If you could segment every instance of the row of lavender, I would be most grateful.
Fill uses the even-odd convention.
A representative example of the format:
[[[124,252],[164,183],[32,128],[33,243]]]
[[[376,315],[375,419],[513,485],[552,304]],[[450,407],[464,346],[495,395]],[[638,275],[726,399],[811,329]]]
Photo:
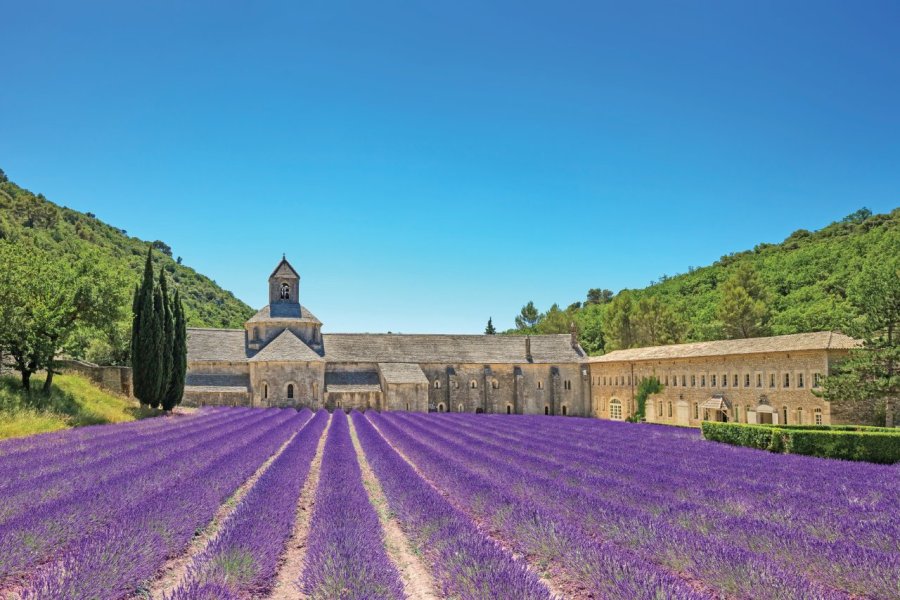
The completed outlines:
[[[306,480],[321,437],[329,419],[328,412],[322,408],[265,471],[225,522],[215,539],[192,561],[186,580],[167,599],[172,600],[195,600],[199,598],[215,598],[220,600],[261,597],[270,590],[277,574],[278,561],[292,532],[299,497]]]
[[[589,434],[598,424],[587,423],[580,425],[582,435],[558,423],[533,420],[518,431],[526,443],[516,444],[508,423],[490,420],[483,424],[489,439],[525,453],[534,452],[535,429],[548,430],[544,437],[560,448],[550,458],[563,477],[579,477],[579,468],[572,472],[569,465],[582,459],[581,484],[592,487],[609,503],[638,488],[642,498],[636,518],[649,514],[689,531],[693,540],[703,536],[722,544],[763,555],[824,586],[850,593],[890,597],[898,595],[900,578],[900,526],[894,516],[900,511],[900,483],[896,467],[835,462],[801,457],[773,457],[753,451],[732,452],[729,448],[696,440],[679,441],[665,437],[666,429],[648,430],[651,435],[661,435],[660,444],[668,468],[659,470],[657,457],[651,456],[635,441],[635,427],[612,425],[601,439]],[[612,472],[606,464],[624,451],[641,457]],[[693,554],[694,570],[703,569],[703,554]],[[616,524],[611,535],[624,536],[627,526]],[[697,457],[697,445],[710,451]],[[584,439],[573,445],[571,439]]]
[[[444,597],[465,599],[514,598],[525,600],[545,600],[550,598],[550,592],[522,562],[514,559],[510,553],[492,542],[481,533],[469,517],[454,507],[413,469],[383,438],[363,415],[354,412],[352,418],[361,447],[384,492],[390,509],[411,542],[430,567]]]
[[[119,598],[134,592],[142,582],[149,580],[165,560],[182,552],[195,532],[207,523],[221,503],[312,416],[290,410],[238,411],[213,411],[174,424],[161,422],[145,428],[127,428],[117,452],[110,449],[119,426],[105,430],[93,440],[83,440],[78,449],[57,459],[38,460],[36,477],[25,476],[27,485],[0,492],[9,496],[14,507],[0,524],[0,586],[9,587],[20,581],[23,585],[22,598]],[[42,449],[53,454],[60,446],[51,443]],[[42,447],[38,443],[24,452],[35,452]]]
[[[490,461],[488,472],[483,471],[476,446],[446,443],[429,429],[435,420],[402,420],[395,415],[372,415],[368,416],[391,443],[411,459],[422,473],[452,499],[454,504],[534,565],[545,571],[571,596],[614,598],[661,598],[688,599],[705,597],[677,577],[641,558],[636,552],[596,539],[585,530],[583,522],[560,514],[553,502],[525,497],[528,488],[542,489],[544,482],[534,482],[534,474],[520,472],[514,468],[515,456]]]
[[[306,597],[314,599],[343,599],[348,600],[365,598],[387,600],[396,600],[404,597],[402,583],[395,567],[386,554],[380,521],[370,501],[362,480],[362,474],[350,433],[348,418],[344,412],[338,411],[333,414],[323,453],[320,475],[311,522],[304,568],[298,583]]]
[[[699,442],[694,436],[674,434],[666,430],[596,422],[532,418],[419,417],[392,415],[371,417],[392,441],[418,463],[420,468],[479,520],[490,524],[506,542],[538,563],[548,564],[555,579],[569,585],[589,581],[584,593],[597,592],[607,597],[651,597],[728,596],[766,598],[822,598],[869,594],[886,598],[897,597],[897,551],[888,547],[883,527],[844,527],[841,531],[872,532],[856,540],[812,535],[804,525],[792,529],[757,517],[752,491],[755,477],[761,503],[773,494],[787,501],[791,489],[802,497],[817,490],[806,480],[798,486],[789,479],[759,481],[759,475],[774,457],[767,455],[765,464],[753,463],[757,456]],[[872,519],[889,519],[891,502],[896,502],[896,471],[872,471],[869,477],[884,484],[847,486],[860,474],[846,475],[836,463],[804,459],[807,470],[819,463],[837,471],[832,481],[845,497],[844,503],[828,501],[825,508],[841,516],[861,497],[878,507],[862,510]],[[828,513],[812,508],[823,533],[841,528],[827,521]],[[741,489],[738,503],[728,501],[731,473]],[[786,507],[789,512],[800,513],[800,503]],[[660,469],[659,457],[664,456],[667,469]],[[813,480],[823,483],[821,473]]]

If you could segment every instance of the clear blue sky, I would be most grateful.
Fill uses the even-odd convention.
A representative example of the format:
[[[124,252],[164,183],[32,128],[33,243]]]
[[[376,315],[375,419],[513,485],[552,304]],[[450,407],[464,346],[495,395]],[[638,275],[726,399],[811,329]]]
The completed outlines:
[[[0,165],[13,180],[57,202],[96,215],[140,238],[165,240],[187,262],[254,306],[265,304],[265,279],[284,251],[302,274],[301,300],[325,322],[326,331],[480,332],[489,315],[504,329],[524,302],[534,300],[541,309],[582,299],[588,287],[632,288],[762,242],[778,242],[796,228],[816,229],[865,205],[879,213],[900,205],[900,3],[871,1],[679,2],[243,2],[1,2]]]

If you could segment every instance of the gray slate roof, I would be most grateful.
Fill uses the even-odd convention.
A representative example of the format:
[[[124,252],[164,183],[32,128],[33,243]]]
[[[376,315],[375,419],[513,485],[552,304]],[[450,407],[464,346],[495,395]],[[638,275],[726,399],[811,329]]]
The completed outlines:
[[[639,348],[614,351],[604,355],[590,358],[591,363],[676,359],[743,354],[820,350],[850,349],[858,346],[860,341],[840,333],[827,331],[733,340],[724,340]]]
[[[326,371],[325,376],[325,392],[349,393],[356,392],[382,392],[379,378],[377,373],[373,371]]]
[[[304,305],[286,303],[284,304],[275,304],[275,314],[272,314],[272,305],[266,305],[247,321],[248,323],[269,322],[300,319],[322,324]]]
[[[245,330],[187,328],[188,360],[192,362],[206,361],[227,362],[242,362],[248,359],[245,343]]]
[[[285,330],[269,343],[250,359],[250,362],[288,362],[292,361],[313,362],[323,361],[322,357],[311,349],[301,340],[289,330]]]
[[[528,363],[526,356],[526,340],[524,336],[502,335],[382,334],[323,334],[325,357],[329,362],[427,363]],[[569,334],[531,336],[531,350],[534,363],[556,363],[579,362],[585,357],[580,351],[572,347]]]
[[[324,334],[325,361],[331,362],[483,364],[526,364],[525,336],[487,335],[358,334]],[[215,361],[246,361],[249,357],[245,350],[245,330],[209,329],[189,328],[188,333],[188,360],[192,362]],[[578,363],[585,358],[582,352],[571,346],[569,334],[531,336],[532,363]],[[291,354],[284,358],[275,359],[274,348],[266,354],[268,360],[313,360],[310,358],[290,358]],[[255,360],[276,342],[274,340],[256,355]],[[288,350],[304,352],[292,343]]]
[[[393,384],[423,384],[428,385],[429,381],[418,364],[412,363],[379,363],[378,366],[380,372],[386,383]]]
[[[249,387],[233,386],[192,386],[186,385],[184,389],[184,393],[224,393],[245,394],[249,393]]]

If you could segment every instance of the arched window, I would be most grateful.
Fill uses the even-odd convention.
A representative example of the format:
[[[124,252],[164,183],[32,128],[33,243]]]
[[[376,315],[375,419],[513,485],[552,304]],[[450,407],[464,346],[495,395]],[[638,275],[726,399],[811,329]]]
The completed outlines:
[[[567,416],[567,407],[566,405],[562,405],[562,414],[563,416]]]
[[[657,418],[661,418],[663,415],[663,403],[660,399],[660,401],[658,401],[657,414]]]
[[[695,401],[693,405],[694,411],[694,419],[699,419],[699,404]]]
[[[464,406],[463,404],[459,404],[457,408],[458,408],[458,412],[460,413],[464,412]]]
[[[438,407],[438,412],[442,413],[445,412],[445,407],[444,403],[439,403],[437,409]]]
[[[491,383],[493,389],[499,389],[499,381],[495,379],[493,379]]]
[[[435,389],[440,389],[441,387],[441,382],[439,379],[435,379],[433,383],[434,390]]]
[[[480,407],[477,407],[475,411],[476,414],[482,414],[484,413],[484,409]]]
[[[815,425],[822,425],[823,423],[823,419],[822,410],[821,408],[817,408],[815,409],[814,410],[814,421]]]
[[[408,412],[410,409],[410,405],[407,401],[406,406],[406,411]]]
[[[672,418],[673,416],[673,409],[672,402],[670,401],[667,406],[668,410],[667,413],[669,418]]]
[[[545,415],[549,415],[549,406],[545,405],[544,410],[545,408]]]
[[[470,388],[472,389],[476,389],[477,387],[477,381],[473,379],[473,380],[470,381]]]
[[[543,388],[543,382],[542,380],[538,380],[537,385],[537,389],[542,390]]]
[[[268,385],[266,382],[263,386],[263,399],[268,399]]]
[[[290,300],[290,286],[286,283],[282,283],[280,289],[280,299],[285,300]]]
[[[287,389],[287,398],[289,399],[293,399],[294,397],[294,388],[293,384],[288,384]]]
[[[510,406],[512,405],[507,404],[506,407],[506,414],[511,414],[512,407]]]
[[[797,424],[803,425],[803,408],[798,406],[797,411]]]
[[[616,420],[622,420],[622,406],[620,401],[616,399],[610,400],[609,410],[610,414],[610,418]]]
[[[788,424],[788,410],[787,406],[783,406],[783,424]]]

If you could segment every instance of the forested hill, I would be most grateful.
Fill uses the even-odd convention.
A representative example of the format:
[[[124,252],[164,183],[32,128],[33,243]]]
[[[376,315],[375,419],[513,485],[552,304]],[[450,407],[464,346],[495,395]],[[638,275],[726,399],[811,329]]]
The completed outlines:
[[[53,203],[40,194],[36,195],[8,180],[0,169],[0,238],[14,242],[30,240],[38,246],[59,256],[79,257],[92,250],[98,253],[106,268],[113,269],[127,276],[131,289],[139,281],[150,242],[129,236],[126,231],[104,223],[90,213],[82,213]],[[173,258],[171,249],[163,241],[154,241],[156,268],[165,267],[181,293],[189,326],[214,327],[240,327],[255,311],[207,277],[180,263],[180,259]]]
[[[507,333],[546,333],[568,331],[571,323],[575,322],[583,346],[592,355],[619,348],[740,337],[739,332],[729,331],[728,315],[744,311],[746,319],[752,322],[751,335],[777,335],[830,329],[848,331],[858,313],[848,292],[866,260],[900,255],[900,211],[899,207],[888,214],[873,214],[864,208],[817,231],[797,230],[779,244],[760,244],[751,250],[726,255],[710,266],[689,269],[687,273],[663,277],[646,288],[620,291],[616,294],[601,288],[589,290],[587,299],[564,308],[555,305],[542,313],[528,303],[516,319],[517,328]],[[725,291],[729,287],[748,287],[753,303],[741,292],[737,295]]]

